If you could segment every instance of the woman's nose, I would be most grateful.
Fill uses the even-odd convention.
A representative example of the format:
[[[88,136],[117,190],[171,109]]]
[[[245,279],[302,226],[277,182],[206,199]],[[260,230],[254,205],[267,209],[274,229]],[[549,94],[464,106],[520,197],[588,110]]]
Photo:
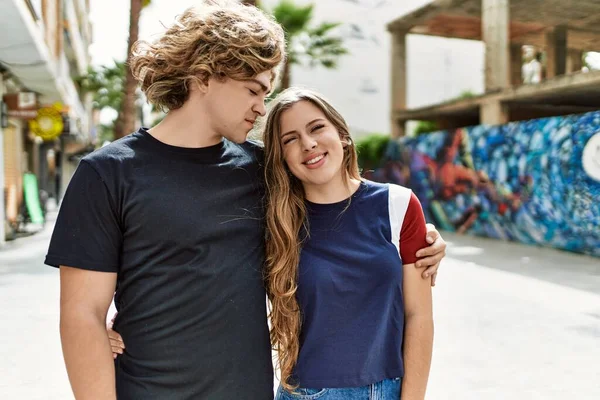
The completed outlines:
[[[304,151],[309,151],[317,147],[317,142],[309,136],[307,136],[302,140],[303,144]]]

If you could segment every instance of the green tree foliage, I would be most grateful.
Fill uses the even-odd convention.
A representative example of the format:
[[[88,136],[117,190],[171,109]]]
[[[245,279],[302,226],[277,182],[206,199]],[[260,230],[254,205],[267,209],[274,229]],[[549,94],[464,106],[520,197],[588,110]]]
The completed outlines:
[[[438,127],[436,123],[432,121],[419,121],[415,129],[415,135],[427,134],[428,133],[434,132],[438,130]]]
[[[84,92],[94,94],[93,105],[94,109],[101,110],[107,107],[117,111],[120,109],[123,97],[123,93],[125,70],[125,64],[122,62],[115,61],[113,66],[103,66],[96,68],[90,67],[86,75],[78,77],[75,80]]]
[[[358,155],[358,162],[361,170],[369,170],[377,168],[380,164],[390,140],[390,136],[388,135],[376,133],[371,134],[363,137],[356,141],[356,147]]]
[[[116,61],[110,66],[103,66],[95,68],[89,67],[87,74],[76,78],[76,82],[84,93],[93,93],[93,109],[102,111],[107,108],[111,109],[118,113],[122,106],[125,75],[125,63]],[[99,137],[102,141],[114,139],[114,122],[109,124],[103,124],[98,127]]]

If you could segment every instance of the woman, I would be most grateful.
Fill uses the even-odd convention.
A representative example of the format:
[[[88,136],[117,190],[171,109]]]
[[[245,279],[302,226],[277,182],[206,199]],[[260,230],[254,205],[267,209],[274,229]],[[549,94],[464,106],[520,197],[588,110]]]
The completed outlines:
[[[417,250],[427,246],[425,221],[419,201],[410,190],[396,185],[376,183],[360,179],[355,146],[344,118],[316,92],[291,87],[272,100],[264,128],[265,172],[267,191],[267,256],[266,281],[271,307],[271,341],[278,355],[281,382],[276,399],[399,399],[401,391],[403,400],[424,399],[431,360],[433,333],[431,279],[423,279],[415,266]],[[113,351],[120,352],[121,343],[112,339]]]
[[[417,250],[425,246],[425,221],[419,202],[410,190],[394,185],[379,184],[360,179],[355,147],[343,117],[319,95],[311,91],[293,88],[281,93],[271,104],[264,131],[266,184],[269,206],[267,212],[267,287],[271,303],[272,342],[278,353],[282,382],[277,395],[278,399],[318,398],[323,400],[369,398],[370,393],[379,392],[377,399],[399,399],[420,399],[424,398],[432,351],[433,329],[430,280],[422,279],[414,264]]]

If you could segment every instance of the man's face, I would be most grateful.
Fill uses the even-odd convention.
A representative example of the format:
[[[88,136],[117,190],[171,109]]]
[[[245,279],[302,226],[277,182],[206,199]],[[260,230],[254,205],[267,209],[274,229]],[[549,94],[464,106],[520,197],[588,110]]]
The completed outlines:
[[[246,80],[240,80],[228,79],[221,81],[210,79],[207,94],[207,104],[213,128],[218,134],[236,143],[244,143],[258,116],[264,116],[266,112],[265,100],[271,90],[271,83],[272,71],[268,70]]]

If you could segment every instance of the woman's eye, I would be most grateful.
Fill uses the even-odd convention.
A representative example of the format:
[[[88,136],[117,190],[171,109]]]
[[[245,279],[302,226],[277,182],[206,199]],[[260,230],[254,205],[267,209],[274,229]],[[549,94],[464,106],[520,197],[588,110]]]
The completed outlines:
[[[285,145],[289,143],[290,143],[296,139],[297,138],[291,138],[284,140],[283,144]]]
[[[317,125],[313,127],[312,132],[316,131],[324,127],[324,125],[320,124],[321,125]]]
[[[257,96],[258,94],[257,92],[251,89],[249,89],[250,93],[254,96]]]

